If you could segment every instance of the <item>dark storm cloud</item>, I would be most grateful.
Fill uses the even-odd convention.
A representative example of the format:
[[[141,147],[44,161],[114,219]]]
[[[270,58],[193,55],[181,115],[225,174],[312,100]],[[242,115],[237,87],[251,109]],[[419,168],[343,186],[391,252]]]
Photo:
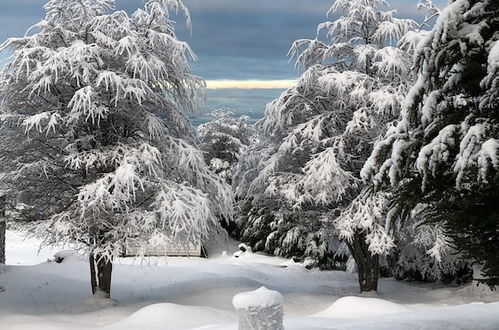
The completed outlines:
[[[288,63],[287,53],[293,41],[300,38],[314,38],[317,25],[326,19],[325,15],[331,4],[332,0],[184,0],[191,10],[194,26],[191,38],[179,24],[179,36],[183,39],[187,39],[200,58],[198,65],[194,66],[200,74],[210,79],[228,78],[233,79],[287,79],[296,75],[293,64]],[[392,1],[400,16],[413,18],[420,21],[421,17],[417,10],[417,0],[399,0]],[[442,6],[446,0],[440,0]]]
[[[184,26],[182,17],[177,17],[179,37],[189,42],[199,58],[199,62],[194,65],[196,72],[207,79],[287,79],[296,75],[292,64],[288,64],[287,51],[294,40],[300,38],[314,38],[316,25],[325,19],[325,14],[332,2],[331,0],[183,0],[191,12],[193,20],[193,33],[191,37]],[[42,8],[46,0],[0,0],[0,39],[4,40],[8,37],[23,35],[28,27],[42,19],[44,15]],[[416,0],[391,1],[399,11],[400,15],[406,17],[417,17]],[[143,4],[143,0],[116,0],[117,7],[131,12]],[[446,0],[439,0],[439,5],[444,5]]]

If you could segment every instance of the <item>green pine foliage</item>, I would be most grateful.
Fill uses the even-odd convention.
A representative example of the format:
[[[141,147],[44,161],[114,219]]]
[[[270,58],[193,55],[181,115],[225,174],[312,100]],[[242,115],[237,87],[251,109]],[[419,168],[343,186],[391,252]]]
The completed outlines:
[[[442,13],[431,33],[419,47],[416,63],[419,71],[418,81],[407,96],[400,120],[376,146],[372,155],[363,170],[363,179],[370,179],[384,189],[396,189],[395,208],[407,215],[418,211],[425,221],[441,224],[449,240],[441,244],[449,244],[465,257],[483,265],[483,281],[491,285],[499,285],[499,258],[497,253],[499,246],[499,90],[499,2],[494,0],[455,0]]]

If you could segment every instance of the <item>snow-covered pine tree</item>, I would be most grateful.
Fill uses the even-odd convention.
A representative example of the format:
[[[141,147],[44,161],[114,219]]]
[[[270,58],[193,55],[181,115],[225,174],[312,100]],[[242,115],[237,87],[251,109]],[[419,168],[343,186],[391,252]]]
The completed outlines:
[[[194,57],[188,45],[176,39],[170,11],[182,10],[189,21],[189,13],[180,0],[147,0],[143,9],[139,9],[130,16],[125,12],[114,10],[114,0],[51,0],[45,5],[46,17],[23,38],[9,39],[0,49],[10,49],[13,54],[2,73],[0,86],[2,113],[19,117],[27,137],[18,143],[24,147],[11,150],[19,163],[18,170],[7,174],[6,179],[19,203],[25,203],[26,208],[46,219],[40,232],[48,244],[71,244],[90,255],[92,292],[110,295],[112,262],[127,245],[138,246],[140,251],[150,243],[179,242],[184,244],[201,239],[218,226],[218,216],[230,217],[232,203],[231,193],[227,185],[206,167],[202,152],[195,148],[195,131],[183,112],[193,109],[199,93],[204,90],[204,82],[191,72],[188,61]]]
[[[401,108],[400,104],[411,83],[411,55],[423,34],[415,32],[416,24],[413,20],[396,18],[393,10],[385,10],[387,3],[383,0],[336,0],[328,14],[340,14],[337,20],[320,24],[318,31],[326,30],[326,41],[297,39],[289,53],[297,58],[297,64],[307,69],[296,86],[288,90],[267,107],[265,118],[257,124],[259,137],[241,163],[236,179],[238,186],[237,193],[245,197],[255,215],[251,227],[242,221],[245,230],[253,235],[261,228],[265,228],[267,245],[273,240],[282,246],[289,242],[303,242],[312,228],[318,228],[320,246],[327,245],[321,222],[324,213],[329,213],[327,221],[334,225],[335,234],[346,240],[359,268],[359,281],[362,291],[377,290],[378,256],[388,252],[393,244],[385,229],[386,201],[383,194],[374,198],[368,197],[360,178],[360,169],[370,154],[373,142],[384,132],[385,125],[397,117]],[[293,214],[299,214],[293,218],[310,220],[297,222],[294,226],[300,230],[289,229],[288,220]],[[379,213],[364,209],[366,205],[378,207]],[[262,213],[272,212],[280,217],[266,217]],[[284,236],[274,228],[286,228]],[[262,219],[270,220],[271,224],[262,226]]]
[[[398,279],[402,279],[424,281],[432,281],[441,280],[446,283],[456,280],[457,283],[462,283],[468,281],[471,269],[469,259],[463,258],[461,254],[456,251],[450,242],[443,226],[437,223],[429,223],[425,217],[421,218],[422,212],[416,210],[403,224],[398,231],[396,237],[396,247],[394,252],[388,260],[393,261],[390,271]]]
[[[426,28],[432,29],[432,25],[430,25],[430,22],[436,20],[440,14],[441,12],[440,8],[437,7],[433,2],[433,0],[420,0],[418,4],[418,10],[424,10],[426,13],[424,20],[421,25],[421,29]]]
[[[12,156],[10,151],[12,144],[18,144],[15,138],[19,138],[21,134],[13,132],[10,128],[15,124],[10,122],[9,118],[2,118],[0,115],[0,135],[2,138],[2,142],[0,145],[0,265],[5,264],[6,260],[6,242],[7,216],[6,212],[8,200],[6,195],[8,191],[8,185],[4,184],[4,173],[7,173],[15,169],[15,162],[12,161]]]
[[[484,265],[483,271],[490,285],[499,284],[499,261],[497,251],[499,244],[498,220],[499,216],[499,140],[498,93],[499,71],[499,2],[492,0],[454,0],[442,12],[434,28],[417,50],[418,80],[406,98],[400,120],[376,146],[362,173],[363,177],[374,181],[378,186],[396,190],[396,206],[394,210],[406,214],[415,209],[429,222],[439,223],[455,247],[465,255]]]
[[[212,120],[198,127],[199,147],[205,154],[205,159],[211,170],[231,184],[240,155],[250,143],[253,132],[252,126],[249,123],[249,116],[234,117],[234,113],[227,109],[218,109],[209,114]]]

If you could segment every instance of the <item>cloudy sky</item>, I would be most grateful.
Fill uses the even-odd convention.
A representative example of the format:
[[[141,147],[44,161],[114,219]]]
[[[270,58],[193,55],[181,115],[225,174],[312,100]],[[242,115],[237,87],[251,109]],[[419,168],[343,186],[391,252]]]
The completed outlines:
[[[301,38],[314,38],[317,24],[325,20],[325,15],[333,0],[183,0],[190,10],[193,21],[192,37],[186,30],[181,17],[177,17],[179,38],[188,41],[198,56],[198,62],[193,64],[195,71],[207,80],[211,88],[218,88],[217,92],[209,93],[213,98],[206,108],[224,106],[224,94],[227,99],[226,106],[243,107],[238,112],[256,111],[261,113],[265,104],[277,96],[298,74],[294,69],[293,63],[288,63],[287,52],[293,40]],[[43,5],[47,0],[0,0],[0,41],[10,37],[23,35],[26,29],[44,17]],[[391,0],[401,17],[420,18],[416,7],[418,0]],[[143,0],[116,0],[117,7],[131,12],[143,4]],[[440,6],[444,7],[448,0],[434,0]],[[232,88],[248,90],[247,94]],[[223,93],[220,88],[230,88]]]

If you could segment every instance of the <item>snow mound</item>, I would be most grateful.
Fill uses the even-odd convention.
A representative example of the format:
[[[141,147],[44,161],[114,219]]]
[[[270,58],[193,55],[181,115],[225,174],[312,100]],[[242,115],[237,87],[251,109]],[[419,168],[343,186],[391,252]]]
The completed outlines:
[[[336,301],[329,307],[323,311],[313,315],[313,317],[330,318],[355,319],[379,315],[391,314],[411,311],[411,309],[390,301],[376,298],[372,298],[354,297],[350,296],[341,298]]]
[[[271,306],[279,305],[283,303],[283,298],[281,294],[277,291],[269,290],[264,287],[262,287],[254,291],[241,293],[234,296],[233,300],[233,304],[234,308],[238,309],[248,309],[253,307],[262,308],[273,307]]]
[[[214,325],[224,323],[232,323],[237,321],[235,315],[228,312],[208,307],[179,305],[170,303],[161,303],[147,306],[132,314],[123,320],[105,329],[133,330],[144,328],[152,329],[173,330],[189,329],[209,325]]]
[[[76,261],[80,259],[80,257],[75,250],[63,250],[54,254],[54,261],[58,263],[66,262],[71,261]]]
[[[66,311],[70,311],[73,313],[82,313],[91,312],[95,311],[114,307],[118,305],[118,301],[110,298],[103,292],[99,292],[94,295],[84,299],[80,300],[75,303],[66,306],[65,309]]]
[[[6,235],[6,240],[9,244],[6,244],[6,265],[36,265],[50,260],[53,256],[61,247],[48,247],[44,246],[43,249],[40,249],[41,242],[36,238],[30,237],[26,237],[25,233],[7,230]]]

